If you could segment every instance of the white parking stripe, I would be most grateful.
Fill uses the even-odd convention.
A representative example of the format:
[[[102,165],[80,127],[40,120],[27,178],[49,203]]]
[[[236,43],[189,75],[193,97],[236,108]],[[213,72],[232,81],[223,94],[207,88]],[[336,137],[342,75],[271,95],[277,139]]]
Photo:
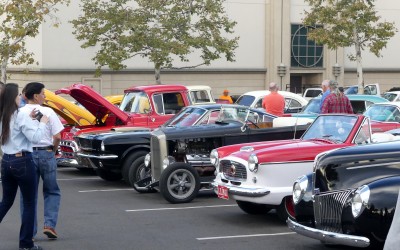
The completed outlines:
[[[82,177],[80,178],[65,178],[57,179],[57,181],[67,181],[82,180],[96,180],[101,178],[97,177]]]
[[[132,191],[135,189],[131,188],[125,188],[123,189],[111,189],[95,190],[87,190],[77,191],[81,193],[97,192],[105,192],[120,191]]]
[[[137,212],[154,211],[171,210],[179,210],[192,209],[209,208],[227,207],[238,206],[235,204],[233,205],[223,205],[207,206],[189,207],[181,207],[167,208],[163,208],[147,209],[129,210],[124,210],[127,212]]]
[[[274,236],[286,235],[295,234],[297,233],[293,232],[286,232],[288,233],[283,233],[267,234],[263,234],[245,235],[227,236],[212,237],[200,238],[195,238],[198,240],[213,240],[222,239],[239,238],[256,237]]]

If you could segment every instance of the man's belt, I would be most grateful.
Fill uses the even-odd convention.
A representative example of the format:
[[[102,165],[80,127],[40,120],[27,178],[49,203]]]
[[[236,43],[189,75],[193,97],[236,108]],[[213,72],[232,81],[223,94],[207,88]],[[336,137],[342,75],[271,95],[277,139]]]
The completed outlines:
[[[44,147],[33,147],[34,152],[35,151],[42,150],[53,150],[53,146],[46,146]]]

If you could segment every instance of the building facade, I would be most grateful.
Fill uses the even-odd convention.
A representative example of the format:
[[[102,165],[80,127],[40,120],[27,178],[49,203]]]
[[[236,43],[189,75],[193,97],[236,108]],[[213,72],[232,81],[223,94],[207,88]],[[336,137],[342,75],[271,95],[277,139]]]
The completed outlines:
[[[210,65],[189,70],[162,70],[161,77],[162,83],[178,83],[186,85],[210,85],[216,97],[226,88],[238,95],[248,91],[266,89],[269,82],[275,81],[285,90],[301,93],[304,88],[319,85],[323,79],[337,79],[341,86],[357,85],[356,64],[348,59],[347,55],[353,52],[354,48],[343,48],[333,51],[306,39],[306,29],[301,25],[304,12],[309,7],[301,0],[227,0],[225,6],[229,19],[237,21],[235,36],[239,36],[239,46],[235,53],[236,62],[227,62],[223,59],[215,61]],[[10,81],[22,84],[32,81],[42,81],[48,89],[53,90],[79,82],[90,85],[104,95],[119,94],[128,87],[136,85],[147,85],[155,83],[153,65],[143,58],[132,58],[126,62],[127,68],[121,71],[113,71],[105,69],[100,77],[94,77],[95,65],[92,61],[96,48],[84,49],[80,48],[81,43],[75,39],[70,21],[80,15],[79,0],[71,0],[70,6],[61,6],[57,15],[62,24],[56,29],[47,22],[42,25],[40,36],[28,41],[28,50],[33,52],[38,65],[26,67],[9,67]],[[363,51],[363,66],[365,83],[381,83],[381,92],[395,86],[399,86],[400,66],[396,59],[400,57],[400,48],[396,46],[400,36],[397,32],[382,52],[383,57],[377,58],[367,51]],[[400,23],[400,2],[394,1],[376,0],[376,7],[383,20]],[[183,63],[177,62],[175,67],[188,66]],[[196,62],[196,53],[191,58]]]

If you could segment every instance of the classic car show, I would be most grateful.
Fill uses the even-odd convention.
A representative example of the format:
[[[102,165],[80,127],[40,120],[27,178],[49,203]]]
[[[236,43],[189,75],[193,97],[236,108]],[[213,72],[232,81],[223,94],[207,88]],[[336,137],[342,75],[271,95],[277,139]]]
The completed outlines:
[[[135,249],[151,250],[155,249],[304,250],[400,250],[400,123],[400,46],[400,2],[377,0],[273,0],[198,0],[194,1],[156,0],[149,1],[131,0],[116,1],[104,0],[10,0],[0,2],[0,173],[0,250],[80,249],[85,250]]]

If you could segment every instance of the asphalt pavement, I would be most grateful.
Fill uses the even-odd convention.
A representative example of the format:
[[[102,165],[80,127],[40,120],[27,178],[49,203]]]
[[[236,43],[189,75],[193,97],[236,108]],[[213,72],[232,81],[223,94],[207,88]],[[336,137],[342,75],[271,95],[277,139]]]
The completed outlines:
[[[155,249],[170,250],[190,249],[213,250],[238,250],[253,249],[284,250],[288,249],[305,250],[320,250],[331,249],[324,246],[319,242],[296,234],[290,231],[286,225],[277,218],[274,210],[265,215],[249,215],[240,210],[233,200],[220,200],[210,191],[201,192],[193,202],[184,204],[170,204],[158,193],[141,194],[126,185],[123,181],[115,182],[107,182],[90,173],[85,173],[73,168],[58,168],[58,180],[62,193],[62,200],[58,223],[56,230],[60,238],[56,240],[50,240],[40,231],[36,237],[36,243],[40,245],[46,250],[135,250],[151,250]],[[19,210],[19,193],[16,200],[8,214],[0,225],[0,250],[6,250],[18,249],[18,239],[20,223]],[[43,225],[43,197],[39,195],[38,216],[40,230]],[[336,247],[334,249],[351,249],[353,248]]]

